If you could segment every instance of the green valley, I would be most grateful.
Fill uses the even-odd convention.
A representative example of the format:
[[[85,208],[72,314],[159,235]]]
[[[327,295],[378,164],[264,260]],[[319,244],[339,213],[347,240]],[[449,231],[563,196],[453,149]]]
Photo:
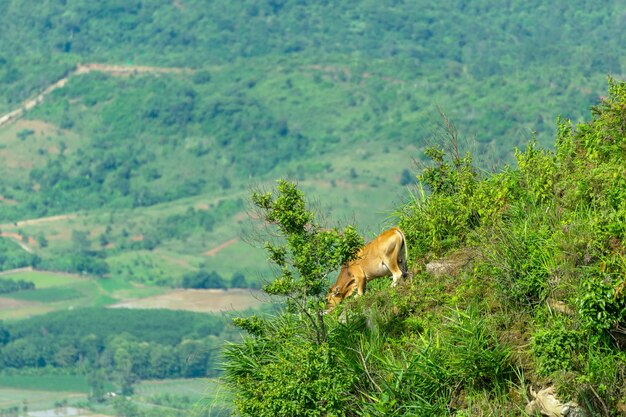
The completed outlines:
[[[31,411],[61,408],[53,399],[56,385],[62,387],[65,404],[108,415],[143,416],[154,415],[191,416],[262,415],[241,388],[255,389],[229,374],[228,389],[221,377],[227,359],[219,353],[226,342],[231,354],[244,334],[251,348],[267,342],[278,356],[267,359],[251,378],[259,383],[270,367],[288,381],[283,360],[328,357],[314,371],[320,376],[331,363],[344,371],[323,382],[348,395],[351,415],[521,415],[529,390],[470,373],[471,359],[444,347],[473,342],[504,369],[498,376],[512,385],[558,383],[561,396],[588,400],[587,408],[606,416],[623,412],[619,378],[601,376],[602,360],[620,362],[624,357],[587,320],[593,310],[604,317],[605,326],[622,324],[605,319],[621,313],[620,292],[607,292],[607,310],[598,311],[595,297],[575,305],[579,284],[572,271],[581,266],[589,284],[599,269],[617,283],[623,237],[618,190],[611,188],[611,203],[598,202],[605,183],[572,168],[583,155],[606,144],[580,126],[582,144],[553,166],[547,157],[562,148],[566,119],[574,126],[618,110],[602,100],[621,103],[620,86],[626,70],[626,17],[621,2],[485,0],[419,1],[199,0],[19,0],[0,1],[0,415],[13,415],[28,402]],[[346,323],[325,317],[338,340],[370,348],[372,362],[345,355],[339,365],[331,348],[282,339],[284,332],[304,340],[312,335],[291,314],[289,301],[268,298],[263,290],[285,271],[268,260],[265,241],[277,233],[259,213],[250,196],[274,190],[281,178],[295,182],[326,230],[342,230],[349,224],[367,241],[389,226],[400,224],[406,231],[416,281],[397,291],[375,282],[364,299],[347,303],[359,318]],[[477,262],[478,270],[433,281],[424,272],[428,263],[466,250],[499,262]],[[418,394],[432,402],[430,409],[402,389],[402,371],[412,375],[447,375],[440,391]],[[598,342],[608,358],[585,362],[583,337]],[[552,318],[542,307],[556,299],[579,316]],[[452,360],[474,382],[468,383],[449,369],[415,364]],[[259,317],[267,333],[255,334],[259,327],[231,326],[232,317]],[[565,179],[541,182],[547,171],[556,178],[560,169],[580,184],[577,189]],[[367,380],[352,380],[345,369],[361,371],[375,369]],[[514,367],[505,357],[509,348],[520,354]],[[36,408],[31,389],[47,393]],[[461,336],[469,331],[485,337],[476,342]],[[617,127],[597,135],[624,137]],[[516,392],[517,399],[495,394],[497,390]],[[606,146],[621,156],[621,141]],[[495,301],[499,297],[515,306],[509,310]],[[207,384],[207,395],[199,394],[200,378]],[[339,265],[322,282],[329,287]],[[266,393],[276,394],[282,387],[269,385]],[[505,326],[520,326],[516,332],[500,331]],[[570,247],[556,236],[571,236]],[[596,167],[617,172],[616,164]],[[238,352],[252,360],[257,352]],[[555,374],[560,365],[570,374]],[[510,373],[529,373],[516,379]]]

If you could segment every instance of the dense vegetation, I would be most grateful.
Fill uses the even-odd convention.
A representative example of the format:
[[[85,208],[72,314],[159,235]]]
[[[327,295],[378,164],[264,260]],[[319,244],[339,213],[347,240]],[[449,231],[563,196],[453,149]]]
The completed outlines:
[[[36,256],[25,251],[15,242],[6,238],[0,238],[0,271],[3,271],[18,268],[32,266],[36,265],[41,260]]]
[[[104,2],[100,3],[53,1],[34,8],[26,2],[5,2],[1,11],[2,94],[7,111],[80,62],[156,65],[193,69],[175,74],[117,79],[95,73],[79,76],[28,117],[45,120],[89,139],[76,150],[49,156],[44,169],[32,170],[28,183],[6,184],[21,204],[4,215],[9,219],[97,207],[139,207],[226,188],[246,177],[262,175],[293,159],[304,161],[368,138],[389,147],[409,143],[427,133],[436,105],[442,106],[460,125],[477,136],[480,155],[491,153],[490,161],[510,158],[509,148],[523,141],[529,130],[537,131],[543,144],[547,145],[555,110],[577,119],[596,98],[606,73],[621,73],[624,38],[616,5],[598,8],[590,1],[552,3],[551,13],[531,2],[512,2],[504,8],[485,2],[458,1],[443,7],[424,1],[414,3],[361,1],[339,5],[301,1],[226,4],[185,1],[178,4],[167,1]],[[173,169],[164,156],[191,162]],[[35,182],[42,192],[30,196],[23,194]],[[314,167],[303,162],[302,175]]]
[[[286,242],[283,247],[267,246],[271,259],[281,265],[283,273],[265,288],[268,293],[287,295],[289,300],[305,300],[273,317],[240,319],[235,322],[250,334],[241,342],[226,347],[226,379],[234,390],[236,407],[242,416],[354,416],[525,415],[522,410],[529,395],[528,388],[556,384],[560,396],[574,400],[592,415],[622,415],[626,399],[626,359],[624,334],[626,326],[626,265],[624,255],[626,229],[626,83],[611,81],[607,98],[593,110],[593,120],[575,127],[566,119],[558,123],[555,151],[541,149],[533,142],[516,153],[517,165],[493,174],[482,174],[472,166],[472,154],[459,151],[457,133],[448,123],[448,142],[427,151],[432,163],[421,169],[415,198],[397,209],[398,223],[405,231],[416,275],[397,290],[381,282],[364,296],[344,303],[344,309],[324,318],[316,280],[309,278],[311,262],[303,262],[302,254],[334,245],[346,249],[339,236],[318,238],[319,229],[301,194],[279,185],[275,199],[270,194],[260,201],[270,223],[277,225]],[[444,259],[451,265],[461,257],[465,260],[438,277],[425,272],[424,265],[431,260]],[[324,277],[329,269],[315,270]]]
[[[131,271],[145,251],[163,250],[177,257],[194,255],[189,270],[210,269],[224,276],[253,273],[218,261],[202,266],[202,249],[238,227],[236,216],[244,211],[242,200],[250,183],[285,177],[306,181],[312,190],[325,183],[332,187],[322,198],[339,216],[352,217],[356,209],[363,231],[380,222],[378,211],[389,210],[410,179],[411,157],[424,158],[421,144],[430,132],[439,106],[476,142],[473,155],[481,168],[512,160],[511,148],[526,141],[533,130],[540,146],[549,146],[557,112],[577,121],[597,98],[607,74],[622,72],[625,40],[618,3],[599,8],[587,0],[553,2],[549,11],[537,2],[501,3],[456,1],[451,4],[359,1],[341,4],[301,1],[258,2],[146,1],[92,3],[60,0],[34,6],[28,2],[10,1],[0,6],[0,111],[6,112],[71,71],[80,63],[159,66],[176,70],[165,73],[136,72],[121,76],[97,71],[69,77],[69,82],[27,113],[22,127],[0,129],[0,150],[12,163],[0,180],[0,221],[7,222],[62,213],[110,213],[82,226],[84,232],[105,226],[105,232],[87,236],[92,248],[76,254],[64,239],[53,239],[43,226],[34,227],[31,236],[45,243],[36,254],[45,261],[39,267],[100,275],[113,274],[140,281],[177,285],[185,273],[149,254],[146,269]],[[113,213],[124,209],[140,218],[147,208],[180,203],[180,210],[147,217],[149,225],[124,216],[113,220]],[[377,193],[386,204],[373,210],[367,193]],[[193,207],[200,200],[208,209]]]
[[[91,396],[97,400],[103,400],[105,383],[109,382],[114,390],[128,394],[132,392],[132,386],[140,380],[188,377],[206,377],[215,375],[219,366],[218,352],[223,340],[229,337],[223,317],[182,311],[87,308],[79,311],[61,311],[16,322],[0,323],[0,367],[5,373],[9,370],[20,370],[24,372],[34,372],[39,368],[55,368],[66,372],[90,376]]]
[[[30,281],[21,280],[13,281],[15,280],[4,279],[0,278],[0,294],[9,293],[27,290],[31,290],[35,289],[34,283]]]

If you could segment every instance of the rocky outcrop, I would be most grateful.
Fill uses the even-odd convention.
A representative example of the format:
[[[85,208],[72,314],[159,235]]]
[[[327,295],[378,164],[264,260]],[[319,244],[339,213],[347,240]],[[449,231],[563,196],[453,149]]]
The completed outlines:
[[[467,248],[456,252],[444,258],[432,261],[426,264],[426,271],[430,274],[436,277],[447,275],[456,275],[460,272],[462,268],[469,264],[475,255],[472,250]]]
[[[563,404],[556,396],[556,390],[554,386],[551,386],[536,392],[531,388],[530,393],[533,399],[530,403],[526,405],[525,410],[529,415],[537,416],[556,417],[584,417],[587,415],[582,408],[576,403],[572,401]]]

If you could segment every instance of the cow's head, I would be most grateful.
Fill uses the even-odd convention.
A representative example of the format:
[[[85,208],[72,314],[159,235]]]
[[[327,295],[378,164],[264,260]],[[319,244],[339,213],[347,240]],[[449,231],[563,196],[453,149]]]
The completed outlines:
[[[329,294],[327,295],[327,299],[326,312],[329,313],[340,303],[343,299],[344,298],[340,288],[336,286],[331,288]]]
[[[347,290],[354,283],[354,279],[348,268],[344,265],[341,269],[339,276],[335,285],[331,287],[329,293],[326,298],[327,300],[327,304],[326,308],[328,313],[332,311],[336,306],[342,302],[348,292]]]

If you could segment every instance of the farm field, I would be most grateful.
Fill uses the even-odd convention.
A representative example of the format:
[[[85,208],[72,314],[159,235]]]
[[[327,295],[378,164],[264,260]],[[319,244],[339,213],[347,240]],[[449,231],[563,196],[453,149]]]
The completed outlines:
[[[135,387],[135,401],[150,404],[161,403],[168,398],[175,398],[182,399],[188,405],[191,410],[200,412],[205,411],[210,411],[213,407],[222,406],[226,406],[226,402],[228,395],[225,388],[215,379],[200,378],[198,379],[187,379],[153,380],[143,381]]]
[[[16,280],[24,280],[33,282],[36,288],[40,289],[63,286],[80,282],[87,281],[88,278],[79,276],[75,274],[71,274],[49,271],[37,271],[30,268],[13,272],[11,271],[7,271],[1,274],[0,277]]]
[[[243,289],[219,290],[220,289],[194,290],[178,290],[155,296],[130,300],[110,305],[111,308],[117,308],[166,309],[213,313],[218,312],[239,310],[258,307],[262,305],[266,296],[262,292],[258,291]]]
[[[258,293],[243,289],[233,290],[184,290],[132,283],[119,278],[107,279],[44,271],[31,270],[3,274],[3,279],[28,280],[35,283],[36,289],[3,295],[0,299],[0,320],[13,320],[58,310],[70,310],[82,307],[104,306],[134,308],[158,308],[204,312],[243,310],[260,306],[263,302]]]
[[[21,411],[25,405],[29,411],[37,411],[53,409],[66,399],[68,404],[74,404],[86,401],[88,390],[86,378],[81,376],[67,375],[35,375],[3,374],[0,378],[0,410],[5,410],[14,407],[19,407]]]
[[[0,379],[0,411],[16,407],[22,410],[26,406],[31,416],[45,416],[64,415],[60,403],[75,410],[87,401],[88,386],[86,378],[82,376],[70,375],[3,375]],[[216,380],[204,378],[190,379],[150,380],[142,381],[136,385],[133,395],[129,397],[133,404],[143,409],[157,408],[174,410],[178,407],[183,407],[188,410],[201,413],[205,411],[209,412],[216,407],[226,407],[227,394],[222,386]],[[70,414],[77,416],[104,417],[115,415],[112,399],[100,404],[94,404],[94,410],[80,410],[79,414]],[[41,413],[48,410],[48,414]]]

